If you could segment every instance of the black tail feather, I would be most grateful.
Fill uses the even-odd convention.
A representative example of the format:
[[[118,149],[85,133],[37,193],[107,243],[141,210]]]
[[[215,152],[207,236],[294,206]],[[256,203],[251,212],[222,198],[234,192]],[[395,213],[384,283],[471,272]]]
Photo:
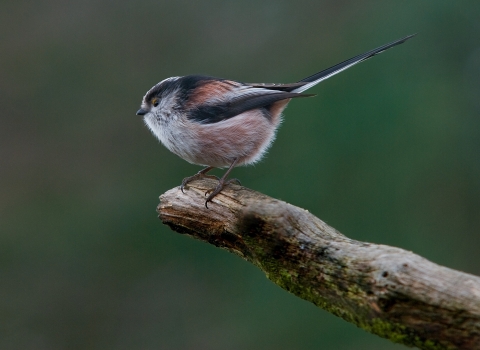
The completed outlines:
[[[298,82],[312,82],[326,76],[331,75],[335,72],[341,70],[347,66],[364,61],[382,52],[395,46],[403,43],[417,34],[413,34],[403,38],[387,44],[349,59],[317,73],[303,79]]]

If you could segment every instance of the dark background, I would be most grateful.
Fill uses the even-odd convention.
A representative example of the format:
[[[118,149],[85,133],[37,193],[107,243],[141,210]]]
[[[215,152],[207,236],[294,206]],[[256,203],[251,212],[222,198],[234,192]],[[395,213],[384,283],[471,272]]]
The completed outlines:
[[[0,349],[399,349],[403,348],[368,333],[284,291],[266,279],[259,270],[234,255],[170,231],[158,221],[155,210],[160,195],[200,169],[169,153],[150,133],[135,113],[145,92],[158,81],[170,76],[199,73],[251,82],[293,82],[350,57],[412,33],[419,33],[414,39],[334,77],[311,90],[318,97],[291,102],[275,143],[265,160],[253,167],[235,169],[234,174],[248,187],[305,208],[353,239],[397,246],[412,251],[442,265],[480,275],[480,3],[471,1],[234,1],[65,1],[3,0],[0,5]]]

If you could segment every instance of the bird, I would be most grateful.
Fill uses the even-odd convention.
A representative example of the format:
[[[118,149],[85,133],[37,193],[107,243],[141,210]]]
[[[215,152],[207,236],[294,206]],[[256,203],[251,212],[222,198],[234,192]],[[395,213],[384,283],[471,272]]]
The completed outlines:
[[[290,101],[295,98],[311,97],[316,95],[302,93],[319,83],[353,66],[404,42],[417,34],[412,34],[356,56],[307,77],[295,83],[280,84],[276,83],[248,83],[202,75],[175,76],[162,80],[147,91],[142,100],[141,107],[135,114],[142,116],[147,127],[166,148],[189,163],[204,166],[204,168],[192,176],[184,178],[180,186],[182,193],[190,182],[202,178],[213,178],[219,181],[216,187],[205,192],[205,206],[230,183],[241,183],[237,178],[228,180],[228,176],[234,167],[253,164],[261,160],[274,140],[282,118],[282,113]],[[214,168],[229,168],[221,178],[206,174]]]

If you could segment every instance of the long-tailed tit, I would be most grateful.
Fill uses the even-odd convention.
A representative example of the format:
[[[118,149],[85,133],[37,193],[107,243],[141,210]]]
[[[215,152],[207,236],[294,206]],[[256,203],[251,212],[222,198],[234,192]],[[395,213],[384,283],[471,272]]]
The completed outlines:
[[[315,96],[302,93],[321,82],[347,69],[411,38],[414,34],[395,41],[354,57],[303,79],[296,83],[284,84],[244,83],[236,81],[200,75],[194,75],[168,78],[155,85],[144,95],[140,110],[135,114],[143,116],[146,124],[155,136],[172,152],[190,163],[207,166],[195,175],[183,179],[181,186],[182,191],[189,182],[202,177],[213,177],[219,180],[218,186],[208,191],[205,206],[229,183],[238,179],[227,180],[227,176],[235,166],[253,164],[261,159],[274,140],[276,131],[281,121],[281,114],[292,98]],[[227,168],[227,172],[219,179],[206,173],[215,168]]]

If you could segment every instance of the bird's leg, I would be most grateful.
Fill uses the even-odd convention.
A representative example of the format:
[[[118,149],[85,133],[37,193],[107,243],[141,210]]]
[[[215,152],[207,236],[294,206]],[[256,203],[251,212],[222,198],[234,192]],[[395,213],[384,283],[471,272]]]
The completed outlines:
[[[219,184],[215,187],[217,188],[206,191],[205,195],[209,194],[209,195],[206,200],[205,205],[207,209],[208,207],[208,202],[212,201],[213,198],[227,185],[233,182],[240,184],[240,181],[237,179],[231,179],[227,181],[227,177],[232,170],[238,162],[238,158],[235,158],[235,159],[232,163],[229,168],[223,176],[219,180]]]
[[[206,175],[207,173],[208,172],[214,168],[215,167],[209,166],[205,168],[199,171],[199,172],[192,176],[184,178],[181,185],[181,190],[184,194],[184,187],[190,182],[197,179],[202,178],[211,178],[219,180],[219,178],[217,176],[213,175]]]

